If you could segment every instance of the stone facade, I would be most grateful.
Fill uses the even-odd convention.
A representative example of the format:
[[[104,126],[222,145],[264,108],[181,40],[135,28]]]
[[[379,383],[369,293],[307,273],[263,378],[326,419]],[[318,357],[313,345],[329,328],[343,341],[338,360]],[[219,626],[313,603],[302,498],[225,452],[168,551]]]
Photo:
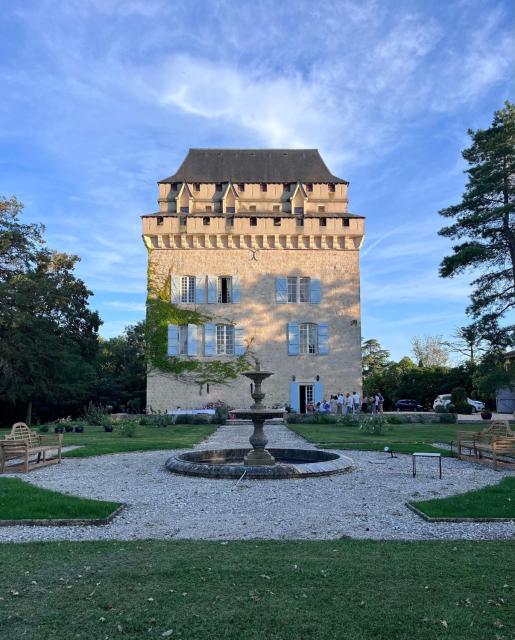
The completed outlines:
[[[249,341],[263,368],[276,373],[265,384],[267,406],[290,404],[303,411],[307,402],[321,400],[338,391],[361,391],[361,359],[359,253],[364,231],[364,219],[347,212],[347,183],[328,174],[328,182],[282,180],[272,183],[245,182],[245,175],[216,175],[217,182],[202,182],[203,176],[188,175],[183,182],[160,182],[159,212],[143,216],[143,235],[149,254],[155,287],[160,288],[170,277],[172,302],[186,309],[194,309],[212,317],[208,325],[222,324],[236,327],[233,342],[217,343],[217,329],[194,327],[195,355],[179,357],[224,360],[234,356],[217,354],[218,348],[237,351]],[[157,411],[200,407],[210,401],[223,400],[233,407],[244,408],[250,404],[250,382],[244,377],[228,385],[210,385],[202,389],[152,370],[148,375],[147,409]],[[188,295],[182,288],[182,276],[194,276],[198,295],[193,302],[182,302]],[[223,293],[221,276],[228,278],[229,293]],[[301,277],[302,281],[304,301],[300,301]],[[218,302],[226,296],[231,302]],[[180,339],[172,333],[171,341]]]

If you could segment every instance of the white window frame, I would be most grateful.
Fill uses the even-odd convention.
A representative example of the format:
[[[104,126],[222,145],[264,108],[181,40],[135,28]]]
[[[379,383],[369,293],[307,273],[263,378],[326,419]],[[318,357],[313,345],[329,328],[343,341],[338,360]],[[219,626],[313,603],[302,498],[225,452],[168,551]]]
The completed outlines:
[[[318,325],[314,323],[303,323],[299,325],[299,352],[303,355],[317,355],[319,352]]]
[[[235,337],[234,326],[229,324],[216,324],[216,355],[234,355],[235,349]]]
[[[231,304],[233,300],[233,281],[232,276],[218,276],[217,283],[217,302],[220,304]],[[227,300],[223,301],[223,289],[222,282],[224,279],[227,281],[226,288],[226,299]]]
[[[178,355],[188,355],[188,325],[178,325]]]
[[[181,280],[180,299],[181,303],[195,303],[195,292],[196,294],[195,285],[196,280],[195,276],[181,276]]]
[[[311,277],[287,277],[287,303],[310,303],[311,299]]]

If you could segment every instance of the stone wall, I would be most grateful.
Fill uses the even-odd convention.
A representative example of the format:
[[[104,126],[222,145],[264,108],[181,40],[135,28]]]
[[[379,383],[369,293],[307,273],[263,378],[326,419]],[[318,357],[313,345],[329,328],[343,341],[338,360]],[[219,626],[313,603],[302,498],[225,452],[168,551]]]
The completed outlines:
[[[243,325],[246,339],[253,339],[253,349],[261,362],[262,368],[273,371],[275,375],[264,383],[267,406],[289,402],[291,380],[294,375],[297,382],[314,383],[318,375],[323,385],[325,398],[337,391],[361,391],[361,356],[359,270],[359,249],[330,250],[290,249],[258,250],[252,260],[253,252],[247,249],[168,249],[154,248],[149,254],[156,280],[153,284],[159,288],[171,274],[182,275],[239,275],[241,298],[240,304],[181,305],[206,312],[217,320]],[[249,380],[242,378],[229,385],[210,385],[209,391],[179,382],[173,377],[154,372],[148,376],[147,410],[166,411],[171,409],[200,407],[207,402],[220,399],[235,407],[247,407],[251,401]],[[288,322],[327,322],[329,326],[329,355],[288,356],[287,326]],[[277,276],[307,276],[321,280],[322,296],[320,304],[298,303],[276,304],[275,282]]]

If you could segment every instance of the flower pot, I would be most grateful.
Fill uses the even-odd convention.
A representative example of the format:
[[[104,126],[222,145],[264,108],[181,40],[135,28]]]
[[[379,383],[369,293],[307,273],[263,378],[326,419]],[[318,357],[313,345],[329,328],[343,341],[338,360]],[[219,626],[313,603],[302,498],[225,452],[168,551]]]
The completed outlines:
[[[75,430],[76,433],[82,433],[84,431],[84,427],[82,426],[76,426],[74,430]]]
[[[104,426],[104,431],[107,432],[113,432],[113,426]]]
[[[482,419],[486,420],[490,420],[492,417],[492,413],[489,411],[482,411],[481,414]]]

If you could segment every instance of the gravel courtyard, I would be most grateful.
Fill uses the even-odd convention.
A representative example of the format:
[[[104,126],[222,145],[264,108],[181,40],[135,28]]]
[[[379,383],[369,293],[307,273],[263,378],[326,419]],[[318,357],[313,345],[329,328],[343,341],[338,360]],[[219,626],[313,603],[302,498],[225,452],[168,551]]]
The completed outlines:
[[[181,538],[211,540],[249,539],[335,539],[343,537],[398,540],[435,539],[509,539],[515,537],[515,523],[428,523],[406,508],[405,501],[446,496],[497,483],[510,472],[496,472],[486,467],[448,458],[443,458],[443,479],[439,481],[437,460],[423,459],[417,465],[417,478],[411,478],[411,455],[401,455],[394,459],[381,452],[340,452],[354,460],[354,469],[341,475],[299,480],[235,481],[176,476],[166,470],[164,463],[175,451],[155,451],[142,453],[119,454],[89,458],[65,459],[61,465],[50,466],[20,477],[35,485],[84,497],[124,502],[128,506],[110,525],[97,527],[0,527],[0,542],[115,539],[120,540]],[[227,425],[220,428],[197,448],[246,447],[252,427],[244,425]],[[297,448],[313,447],[281,424],[267,427],[269,446],[289,446]]]

